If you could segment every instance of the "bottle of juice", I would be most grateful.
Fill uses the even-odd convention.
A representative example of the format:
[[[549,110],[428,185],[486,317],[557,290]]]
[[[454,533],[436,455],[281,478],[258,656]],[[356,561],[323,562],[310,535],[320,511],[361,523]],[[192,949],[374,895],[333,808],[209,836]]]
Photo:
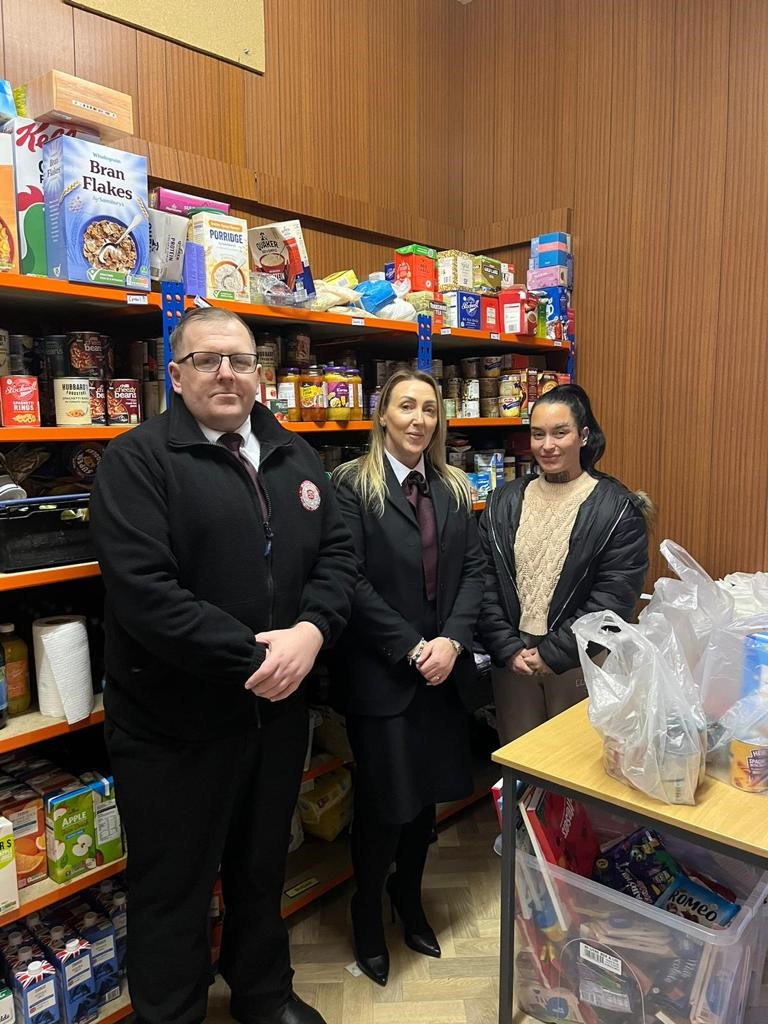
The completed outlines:
[[[0,627],[0,644],[4,651],[8,714],[12,716],[24,713],[29,709],[31,700],[30,689],[28,651],[26,643],[14,633],[15,625],[11,623],[2,623]]]

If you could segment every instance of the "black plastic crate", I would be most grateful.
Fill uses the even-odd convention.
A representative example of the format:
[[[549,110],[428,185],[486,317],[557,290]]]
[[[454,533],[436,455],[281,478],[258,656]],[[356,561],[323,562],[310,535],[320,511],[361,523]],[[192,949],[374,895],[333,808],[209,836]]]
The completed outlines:
[[[89,533],[89,493],[29,499],[22,499],[0,502],[0,571],[11,572],[91,561],[96,560]]]

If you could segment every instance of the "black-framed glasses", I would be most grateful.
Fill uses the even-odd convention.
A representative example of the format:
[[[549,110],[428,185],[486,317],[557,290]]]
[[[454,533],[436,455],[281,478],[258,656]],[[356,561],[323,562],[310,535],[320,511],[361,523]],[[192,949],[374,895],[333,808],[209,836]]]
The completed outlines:
[[[239,374],[254,373],[258,365],[258,358],[256,353],[245,352],[226,354],[204,351],[195,351],[176,361],[179,365],[191,359],[194,369],[203,373],[216,373],[220,368],[223,359],[227,358],[233,371]]]

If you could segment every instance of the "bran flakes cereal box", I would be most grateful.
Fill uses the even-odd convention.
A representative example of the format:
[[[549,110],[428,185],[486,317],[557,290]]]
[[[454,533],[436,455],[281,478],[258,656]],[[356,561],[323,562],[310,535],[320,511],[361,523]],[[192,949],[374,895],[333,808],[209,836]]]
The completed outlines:
[[[0,271],[18,273],[19,269],[19,257],[16,221],[16,194],[14,182],[13,155],[13,145],[10,137],[0,133]]]
[[[42,162],[42,148],[45,143],[62,135],[97,140],[94,131],[79,126],[39,122],[23,117],[16,117],[6,122],[2,130],[11,136],[14,163],[20,267],[21,273],[45,276],[47,271]]]
[[[46,143],[43,148],[43,185],[44,189],[48,276],[56,279],[147,290],[150,286],[146,158],[103,146],[88,140],[61,136]]]

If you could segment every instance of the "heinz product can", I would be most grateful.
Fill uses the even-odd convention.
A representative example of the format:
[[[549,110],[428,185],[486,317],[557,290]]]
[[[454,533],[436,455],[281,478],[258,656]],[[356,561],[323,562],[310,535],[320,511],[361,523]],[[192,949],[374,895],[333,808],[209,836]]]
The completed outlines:
[[[91,411],[91,422],[95,425],[106,425],[107,421],[106,408],[106,384],[102,379],[89,378],[89,391]]]
[[[138,424],[141,419],[141,383],[136,379],[122,379],[116,378],[108,382],[107,391],[107,416],[109,425],[129,425]]]
[[[27,354],[32,352],[34,343],[32,336],[12,334],[8,335],[9,349],[10,375],[25,375],[27,372],[27,365],[26,358]]]
[[[0,377],[4,377],[10,375],[10,354],[9,335],[8,330],[0,329]]]
[[[89,377],[63,377],[54,379],[54,397],[56,426],[90,426],[92,421]]]
[[[108,340],[105,336],[95,332],[81,331],[67,334],[68,361],[70,373],[75,376],[100,378],[104,377],[108,369],[108,361],[107,356]]]

